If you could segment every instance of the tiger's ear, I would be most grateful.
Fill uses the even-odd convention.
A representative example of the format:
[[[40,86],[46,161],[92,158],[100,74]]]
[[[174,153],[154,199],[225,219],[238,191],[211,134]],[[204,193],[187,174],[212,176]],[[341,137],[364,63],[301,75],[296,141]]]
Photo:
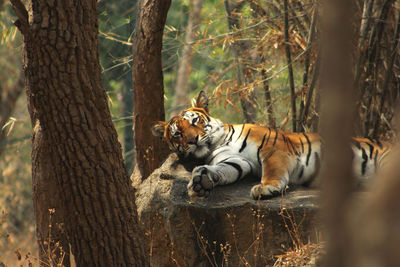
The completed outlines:
[[[203,108],[207,113],[208,111],[208,109],[209,99],[206,93],[202,90],[199,94],[196,101],[195,107],[199,108]]]
[[[167,123],[162,121],[160,121],[158,122],[152,126],[151,131],[152,129],[152,133],[154,136],[163,138],[164,137],[164,133],[167,126]]]

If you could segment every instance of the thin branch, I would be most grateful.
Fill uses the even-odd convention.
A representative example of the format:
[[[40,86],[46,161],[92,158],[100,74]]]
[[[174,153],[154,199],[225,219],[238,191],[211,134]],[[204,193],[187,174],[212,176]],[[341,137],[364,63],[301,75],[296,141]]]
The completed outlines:
[[[292,119],[292,128],[293,132],[296,132],[296,121],[297,117],[296,110],[296,98],[294,80],[293,71],[290,48],[289,36],[289,32],[288,11],[288,0],[284,0],[284,8],[285,12],[284,19],[284,30],[285,48],[286,56],[288,64],[289,79],[291,95],[291,99]]]
[[[303,78],[303,85],[302,92],[304,92],[305,88],[307,88],[309,69],[310,65],[311,47],[314,37],[315,28],[317,15],[317,9],[315,9],[313,13],[312,20],[308,35],[307,44],[307,48],[308,52],[305,57],[304,67],[305,67]],[[301,98],[299,115],[300,115],[298,122],[298,126],[297,127],[299,131],[303,131],[304,130],[303,125],[307,118],[303,115],[305,115],[304,108],[304,103],[305,105],[303,98]],[[311,101],[311,97],[310,99],[307,99],[307,101]],[[308,95],[309,93],[310,89],[309,91],[308,89]],[[307,104],[310,105],[310,103]]]
[[[354,84],[357,85],[359,81],[362,72],[362,68],[367,55],[368,45],[367,47],[364,43],[367,37],[367,33],[370,27],[372,19],[372,11],[374,3],[374,0],[365,0],[363,10],[360,33],[360,37],[358,45],[358,62],[355,69],[355,75]]]
[[[379,55],[378,46],[383,34],[386,22],[389,12],[394,0],[386,0],[382,6],[380,13],[378,22],[371,32],[371,36],[368,47],[371,47],[368,58],[368,64],[362,84],[361,90],[361,96],[364,96],[366,90],[368,87],[367,94],[367,102],[366,107],[369,108],[371,107],[372,99],[373,99],[372,94],[374,87],[371,80],[373,70],[377,71],[379,58],[378,53]],[[364,121],[364,135],[367,136],[369,135],[370,122],[369,118],[370,116],[370,112],[368,109],[365,114]]]
[[[392,77],[393,73],[393,67],[396,56],[396,52],[398,47],[400,34],[400,14],[398,14],[396,30],[394,35],[392,48],[390,53],[389,60],[388,68],[385,74],[385,77],[382,89],[382,92],[380,100],[378,117],[377,115],[374,126],[373,134],[373,138],[377,138],[379,133],[379,127],[382,113],[383,115],[383,111],[385,100],[387,96],[390,79]]]
[[[301,118],[305,118],[303,119],[306,120],[309,114],[309,110],[311,105],[313,94],[316,82],[318,78],[319,74],[320,58],[320,54],[318,54],[317,57],[317,59],[314,65],[314,71],[313,75],[309,88],[307,96],[305,105],[303,110],[301,114]],[[319,100],[317,99],[315,100],[316,106],[320,103],[318,103]]]

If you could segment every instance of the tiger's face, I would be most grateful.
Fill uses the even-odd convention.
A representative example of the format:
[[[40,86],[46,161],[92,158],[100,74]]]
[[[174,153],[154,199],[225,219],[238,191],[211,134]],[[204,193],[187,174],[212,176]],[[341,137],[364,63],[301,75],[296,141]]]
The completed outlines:
[[[211,117],[208,113],[208,98],[203,91],[201,92],[197,100],[195,107],[188,108],[180,112],[179,115],[172,117],[168,123],[164,122],[159,122],[153,126],[152,131],[155,136],[163,137],[169,145],[170,150],[177,153],[179,157],[184,158],[192,156],[198,159],[204,158],[208,156],[212,147],[215,143],[215,134],[219,129],[223,128],[222,123]]]
[[[171,150],[177,153],[181,157],[187,157],[190,155],[200,158],[206,156],[210,139],[208,134],[209,124],[209,120],[204,110],[194,108],[190,108],[182,111],[179,115],[172,118],[167,124],[164,131],[164,136]]]

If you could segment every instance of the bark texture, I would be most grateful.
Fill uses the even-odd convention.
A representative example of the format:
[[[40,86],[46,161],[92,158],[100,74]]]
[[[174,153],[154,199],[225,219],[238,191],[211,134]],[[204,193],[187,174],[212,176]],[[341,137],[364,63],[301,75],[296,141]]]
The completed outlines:
[[[32,152],[33,167],[41,160],[41,152],[46,151],[51,169],[51,178],[56,180],[59,192],[48,192],[52,198],[60,198],[62,218],[71,248],[78,266],[147,266],[147,260],[144,255],[144,246],[142,242],[141,230],[138,225],[136,209],[128,177],[124,169],[121,149],[114,126],[112,122],[105,92],[101,83],[97,36],[98,32],[97,15],[98,17],[97,2],[93,0],[71,1],[73,0],[59,1],[31,0],[28,12],[19,0],[12,0],[13,6],[19,19],[15,22],[24,36],[25,56],[24,68],[27,86],[27,96],[32,120],[35,125],[40,124],[41,140],[45,140],[45,150]],[[36,207],[43,210],[44,206]]]
[[[63,221],[64,214],[60,198],[61,193],[56,180],[53,176],[53,168],[50,154],[51,142],[43,138],[43,132],[38,122],[34,129],[32,139],[32,186],[33,204],[36,223],[36,234],[39,250],[40,266],[55,266],[60,265],[66,267],[70,267],[70,248]]]
[[[159,138],[152,135],[151,130],[151,126],[158,121],[165,121],[163,78],[162,70],[161,55],[163,30],[165,25],[168,10],[171,4],[171,0],[152,0],[146,1],[142,0],[138,2],[138,13],[133,44],[133,64],[132,71],[134,87],[134,129],[135,139],[136,165],[140,174],[141,179],[145,179],[154,169],[158,168],[169,152],[166,144]]]

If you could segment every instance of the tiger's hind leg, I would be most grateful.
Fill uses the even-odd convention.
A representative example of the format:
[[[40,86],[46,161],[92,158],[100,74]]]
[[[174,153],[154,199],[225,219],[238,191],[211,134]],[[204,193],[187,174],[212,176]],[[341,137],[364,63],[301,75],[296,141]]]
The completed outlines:
[[[262,174],[261,183],[256,185],[252,187],[251,192],[251,197],[254,199],[261,199],[270,198],[281,194],[286,187],[289,183],[289,171],[291,167],[290,164],[290,159],[288,154],[284,152],[277,151],[271,156],[263,161],[262,168]]]

